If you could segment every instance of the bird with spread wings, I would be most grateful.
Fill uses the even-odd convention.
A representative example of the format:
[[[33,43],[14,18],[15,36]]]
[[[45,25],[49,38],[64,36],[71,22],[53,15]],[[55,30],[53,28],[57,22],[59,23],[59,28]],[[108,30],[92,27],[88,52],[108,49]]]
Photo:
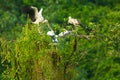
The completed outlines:
[[[38,9],[36,7],[32,6],[26,6],[23,8],[23,12],[29,15],[30,18],[33,24],[35,24],[39,26],[40,25],[38,24],[45,23],[46,23],[49,29],[52,30],[52,29],[49,24],[48,21],[49,20],[44,19],[44,17],[42,15],[43,8],[41,8],[38,12]],[[38,32],[40,32],[39,29],[39,27],[38,28]]]

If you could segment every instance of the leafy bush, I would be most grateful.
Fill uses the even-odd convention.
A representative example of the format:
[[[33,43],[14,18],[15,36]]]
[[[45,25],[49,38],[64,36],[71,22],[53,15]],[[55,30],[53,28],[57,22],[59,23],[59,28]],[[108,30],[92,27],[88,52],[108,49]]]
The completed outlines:
[[[120,63],[120,24],[119,19],[120,21],[119,12],[120,8],[119,5],[118,0],[113,1],[111,0],[104,1],[92,0],[93,1],[85,0],[78,1],[74,0],[63,0],[65,1],[58,0],[56,1],[52,0],[46,1],[48,0],[41,0],[40,4],[38,0],[24,0],[21,2],[18,0],[11,3],[6,1],[2,2],[5,4],[0,5],[3,8],[0,10],[0,14],[2,14],[0,21],[1,26],[0,29],[0,58],[1,62],[0,69],[0,79],[3,80],[97,80],[120,80],[120,67],[119,69]],[[24,15],[21,15],[20,8],[24,5],[33,5],[39,7],[37,8],[43,7],[43,15],[49,22],[56,34],[59,34],[65,28],[69,30],[73,30],[72,34],[57,39],[60,41],[56,44],[53,43],[50,37],[46,34],[48,30],[45,24],[39,26],[42,34],[38,34],[37,26],[32,24],[26,19]],[[75,26],[69,25],[67,24],[68,16],[72,16],[72,17],[80,19],[83,24],[90,28],[92,28],[92,32],[87,36],[85,32],[80,26],[77,31]],[[18,8],[15,4],[20,5]],[[9,3],[11,5],[4,5]],[[4,11],[4,9],[7,10],[9,11]],[[8,9],[9,7],[12,11]]]

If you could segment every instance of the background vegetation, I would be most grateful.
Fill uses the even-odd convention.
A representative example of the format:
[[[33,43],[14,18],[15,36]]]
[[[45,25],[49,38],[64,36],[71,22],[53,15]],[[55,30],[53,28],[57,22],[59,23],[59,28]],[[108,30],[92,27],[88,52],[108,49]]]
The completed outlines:
[[[120,0],[48,0],[0,0],[0,57],[0,80],[119,80],[120,78],[120,21]],[[72,30],[74,26],[67,24],[68,16],[72,16],[74,18],[80,19],[83,24],[90,28],[92,28],[92,32],[88,35],[87,35],[83,29],[79,28],[73,32],[73,35],[69,35],[58,39],[59,43],[56,45],[53,44],[51,38],[48,36],[46,34],[48,30],[45,24],[40,25],[40,29],[43,34],[42,36],[37,32],[36,25],[31,24],[31,23],[27,16],[22,13],[22,7],[26,5],[38,7],[38,9],[43,8],[43,15],[49,22],[51,26],[56,33],[56,34],[63,30],[64,28],[68,30]],[[91,39],[87,39],[77,35],[86,35]]]

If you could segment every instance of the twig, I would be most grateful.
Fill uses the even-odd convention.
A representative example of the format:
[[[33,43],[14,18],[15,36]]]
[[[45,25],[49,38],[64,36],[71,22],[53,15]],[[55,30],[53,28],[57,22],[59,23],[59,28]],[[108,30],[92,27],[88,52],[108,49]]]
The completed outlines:
[[[80,38],[84,38],[90,40],[92,38],[90,36],[86,35],[76,35]]]

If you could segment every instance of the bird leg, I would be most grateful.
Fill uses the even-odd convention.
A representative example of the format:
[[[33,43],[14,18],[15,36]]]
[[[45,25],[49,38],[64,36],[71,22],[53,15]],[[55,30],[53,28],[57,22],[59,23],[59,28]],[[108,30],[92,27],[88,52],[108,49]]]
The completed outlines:
[[[53,30],[50,26],[48,22],[47,21],[47,25],[50,30]]]
[[[40,28],[38,23],[37,25],[37,29],[39,34],[41,35],[43,33],[40,32]]]
[[[52,31],[54,29],[51,28],[49,23],[48,20],[45,20],[41,23],[46,23],[49,29]]]

